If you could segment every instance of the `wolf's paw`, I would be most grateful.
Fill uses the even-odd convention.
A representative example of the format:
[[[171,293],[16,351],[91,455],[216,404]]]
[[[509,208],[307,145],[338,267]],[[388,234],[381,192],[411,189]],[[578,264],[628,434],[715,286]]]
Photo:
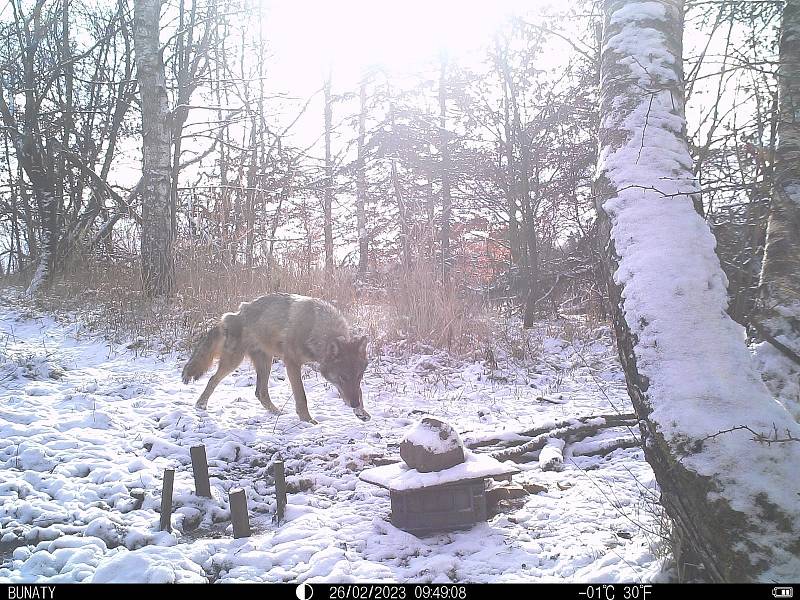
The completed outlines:
[[[283,411],[277,407],[269,400],[264,401],[260,401],[263,407],[268,410],[271,414],[278,415],[283,414]]]
[[[207,404],[208,403],[199,401],[195,404],[195,408],[198,410],[206,411],[207,409]]]
[[[306,416],[300,416],[301,420],[309,423],[313,425],[319,424],[318,423],[318,421],[313,418],[309,415],[304,415]]]

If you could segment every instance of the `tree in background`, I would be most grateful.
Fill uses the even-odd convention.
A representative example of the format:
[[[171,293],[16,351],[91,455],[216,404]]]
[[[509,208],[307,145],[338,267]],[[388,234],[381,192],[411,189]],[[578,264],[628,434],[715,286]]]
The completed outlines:
[[[760,285],[759,307],[757,317],[753,321],[760,335],[800,366],[800,1],[788,0],[783,8],[779,49],[777,116],[777,144],[775,149],[772,193]]]
[[[174,245],[175,231],[174,212],[172,208],[171,160],[172,144],[170,128],[170,113],[167,94],[165,69],[159,38],[160,32],[161,0],[134,0],[134,45],[136,56],[137,75],[142,105],[143,168],[141,253],[143,290],[148,296],[167,296],[172,294],[175,286]]]

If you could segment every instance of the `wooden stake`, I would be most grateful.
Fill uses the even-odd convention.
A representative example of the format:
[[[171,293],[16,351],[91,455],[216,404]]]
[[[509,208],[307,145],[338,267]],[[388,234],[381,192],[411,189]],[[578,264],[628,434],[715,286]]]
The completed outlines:
[[[237,539],[250,536],[251,534],[245,491],[240,488],[235,490],[231,490],[229,495],[232,525],[233,523],[233,537]]]
[[[211,494],[206,450],[204,445],[190,447],[190,454],[192,462],[192,467],[195,484],[196,495],[204,497],[211,498]]]
[[[171,521],[172,501],[174,477],[175,469],[165,469],[164,473],[163,482],[161,504],[160,531],[171,532]]]
[[[287,500],[285,476],[284,465],[284,461],[274,461],[274,472],[276,495],[277,505],[277,509],[276,513],[278,522],[282,521],[284,517]]]

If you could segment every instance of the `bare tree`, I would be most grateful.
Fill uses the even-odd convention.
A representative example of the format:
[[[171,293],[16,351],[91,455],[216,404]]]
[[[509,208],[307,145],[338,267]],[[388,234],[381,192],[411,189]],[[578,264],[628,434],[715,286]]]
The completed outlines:
[[[447,128],[447,101],[448,97],[447,86],[447,55],[443,52],[440,57],[439,100],[439,149],[441,160],[441,183],[442,205],[441,228],[441,248],[442,278],[446,283],[449,279],[450,267],[450,233],[452,207],[451,186],[451,162],[449,144],[449,134]]]
[[[29,15],[23,14],[22,4],[16,1],[11,3],[15,19],[14,32],[8,34],[16,36],[19,47],[24,95],[24,106],[20,120],[5,99],[5,93],[0,93],[0,113],[11,138],[20,167],[28,178],[40,222],[38,266],[28,289],[29,293],[36,293],[42,290],[50,281],[56,266],[58,244],[61,234],[58,220],[63,197],[58,195],[56,187],[58,165],[56,140],[48,135],[42,123],[42,104],[53,82],[62,72],[57,66],[41,77],[37,71],[37,59],[48,28],[61,16],[57,12],[45,13],[45,0],[37,0]]]
[[[143,160],[142,214],[141,248],[143,289],[146,294],[152,296],[166,296],[173,292],[175,281],[174,250],[175,225],[172,206],[171,157],[172,142],[165,70],[159,38],[160,24],[161,0],[134,0],[134,44],[136,56],[137,75],[142,105]]]
[[[367,187],[365,161],[365,145],[367,102],[366,93],[367,79],[365,75],[361,81],[359,88],[359,105],[356,173],[357,233],[359,251],[358,270],[361,275],[367,274],[369,260],[369,239],[367,231],[365,206],[368,192]]]
[[[331,137],[333,125],[332,120],[331,72],[331,68],[329,66],[324,83],[324,132],[325,160],[324,169],[325,173],[323,206],[324,220],[324,237],[325,269],[329,271],[334,267],[333,244],[332,206],[334,193],[333,168],[333,159],[331,149]]]

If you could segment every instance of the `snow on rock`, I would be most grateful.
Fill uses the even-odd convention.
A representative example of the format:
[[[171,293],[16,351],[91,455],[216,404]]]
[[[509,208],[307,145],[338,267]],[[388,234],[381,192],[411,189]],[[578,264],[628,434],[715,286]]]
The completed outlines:
[[[430,417],[425,417],[409,429],[400,445],[400,455],[408,466],[420,472],[438,471],[449,468],[464,462],[465,458],[463,444],[457,432],[446,422]]]
[[[144,356],[87,335],[78,318],[58,319],[37,314],[0,299],[0,365],[16,365],[0,372],[0,582],[147,581],[477,581],[649,581],[660,569],[652,514],[653,474],[639,449],[618,450],[605,457],[574,457],[561,473],[543,472],[533,463],[513,477],[521,485],[538,482],[549,489],[469,530],[418,538],[391,526],[389,492],[358,479],[378,459],[396,455],[406,429],[422,414],[435,415],[469,437],[515,439],[514,433],[563,419],[630,409],[608,328],[584,332],[588,341],[557,342],[561,352],[520,363],[509,357],[495,368],[506,380],[488,381],[474,364],[448,359],[448,378],[420,375],[414,370],[421,357],[386,353],[369,365],[363,381],[364,402],[374,420],[362,424],[340,401],[326,397],[331,386],[310,368],[303,374],[310,408],[320,425],[299,422],[280,363],[269,383],[272,400],[286,412],[278,417],[265,412],[250,388],[237,387],[234,376],[221,382],[204,413],[192,408],[206,381],[184,386],[179,377],[184,358],[174,355]],[[234,487],[246,488],[253,536],[242,540],[231,539],[227,497]],[[197,498],[190,465],[189,447],[206,445],[213,499]],[[175,468],[172,533],[158,532],[161,482],[165,468]],[[284,460],[289,491],[285,521],[273,523],[276,506],[271,466],[278,456]],[[528,347],[542,347],[560,336],[558,323],[526,331],[512,323],[509,335],[527,337]],[[50,367],[37,371],[18,367],[28,355],[41,356]],[[538,395],[563,393],[569,403],[560,405],[536,402]],[[46,395],[27,394],[26,387],[49,383]],[[64,376],[40,378],[58,365]],[[242,378],[253,376],[249,363],[238,371]],[[478,409],[493,418],[480,420]]]
[[[431,452],[442,454],[457,448],[464,448],[457,432],[452,427],[440,420],[426,417],[410,428],[406,434],[403,440],[425,448]]]

